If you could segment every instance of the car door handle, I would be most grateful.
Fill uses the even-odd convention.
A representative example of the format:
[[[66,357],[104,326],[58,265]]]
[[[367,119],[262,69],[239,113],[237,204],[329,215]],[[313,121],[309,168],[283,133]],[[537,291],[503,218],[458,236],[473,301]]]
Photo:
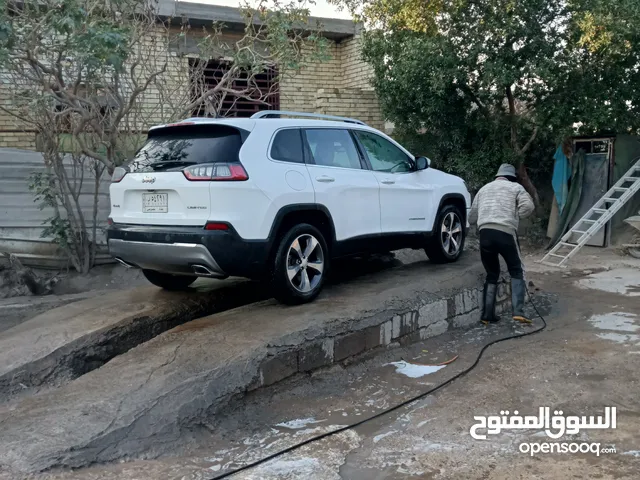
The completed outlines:
[[[319,182],[326,183],[330,183],[335,181],[335,179],[331,177],[327,176],[319,176],[321,177],[316,177],[316,180]]]
[[[394,180],[384,180],[380,182],[383,184],[388,185],[396,184]]]

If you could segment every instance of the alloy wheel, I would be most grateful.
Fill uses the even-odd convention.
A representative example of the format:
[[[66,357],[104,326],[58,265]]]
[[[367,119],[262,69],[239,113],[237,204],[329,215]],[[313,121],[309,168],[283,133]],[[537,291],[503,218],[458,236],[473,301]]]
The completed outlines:
[[[444,217],[442,221],[441,232],[441,244],[444,250],[447,255],[454,256],[459,252],[462,242],[462,237],[463,233],[462,228],[462,223],[458,215],[454,212],[448,212]]]
[[[292,243],[289,248],[287,256],[287,274],[290,282],[294,289],[302,293],[306,293],[310,292],[320,283],[324,270],[324,253],[320,243],[312,234],[304,234],[297,237]]]

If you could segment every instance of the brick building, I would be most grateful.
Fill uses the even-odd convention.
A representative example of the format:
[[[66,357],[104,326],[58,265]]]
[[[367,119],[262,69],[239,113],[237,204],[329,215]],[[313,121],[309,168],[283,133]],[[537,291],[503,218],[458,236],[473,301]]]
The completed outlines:
[[[359,44],[359,26],[350,20],[310,18],[311,25],[318,20],[323,24],[323,34],[330,42],[330,60],[306,66],[294,76],[282,79],[277,92],[270,100],[272,109],[288,110],[355,117],[377,128],[384,129],[384,124],[375,94],[369,82],[371,71],[361,59]],[[229,7],[165,0],[159,2],[159,17],[186,18],[193,28],[210,25],[212,21],[223,22],[226,28],[224,34],[230,38],[241,35],[244,25],[244,20],[237,9]],[[35,150],[37,133],[17,123],[16,119],[0,111],[0,146]],[[176,54],[169,57],[171,61],[166,75],[178,86],[188,87],[190,81],[189,72],[189,57],[185,54],[195,47],[195,39],[190,39],[191,43],[165,46]],[[252,111],[265,106],[245,105],[225,113],[231,116],[249,116]],[[0,78],[0,102],[10,108],[9,98]],[[151,105],[159,100],[152,89],[145,93],[144,101]]]

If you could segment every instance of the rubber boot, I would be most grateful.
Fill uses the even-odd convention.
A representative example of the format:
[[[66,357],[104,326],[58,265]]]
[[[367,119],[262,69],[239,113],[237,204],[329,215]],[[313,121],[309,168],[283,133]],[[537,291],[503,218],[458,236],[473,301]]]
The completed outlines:
[[[501,319],[495,315],[495,311],[497,290],[497,285],[495,284],[485,283],[483,293],[483,307],[482,311],[481,322],[486,325],[490,323],[495,323]]]
[[[532,324],[531,320],[525,316],[524,310],[526,290],[526,284],[524,280],[520,279],[511,279],[512,306],[513,312],[513,320],[523,323]]]

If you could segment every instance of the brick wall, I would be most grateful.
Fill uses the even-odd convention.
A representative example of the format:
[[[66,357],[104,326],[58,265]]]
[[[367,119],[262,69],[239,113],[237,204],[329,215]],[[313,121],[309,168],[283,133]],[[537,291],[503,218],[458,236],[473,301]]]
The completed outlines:
[[[22,148],[31,149],[35,148],[35,132],[29,131],[34,129],[0,108],[0,148],[4,147],[13,148]],[[12,79],[4,73],[0,72],[0,105],[4,108],[11,110],[13,105],[12,98],[12,92],[6,86],[12,84]]]
[[[359,34],[355,37],[341,43],[342,83],[342,88],[357,88],[370,91],[374,91],[369,81],[373,73],[372,68],[362,60],[361,51],[361,38]]]
[[[289,110],[313,113],[315,112],[315,102],[318,89],[325,88],[339,88],[340,80],[342,75],[341,56],[341,45],[331,42],[329,48],[330,60],[306,66],[294,75],[286,77],[281,80],[280,91],[280,101],[282,110]]]
[[[280,87],[280,109],[287,110],[355,117],[383,130],[384,124],[375,94],[369,82],[371,70],[360,58],[360,36],[338,43],[330,43],[329,49],[330,59],[325,62],[308,65],[295,74],[282,79]],[[167,61],[167,69],[160,82],[166,86],[163,92],[153,85],[140,97],[140,105],[132,121],[132,127],[144,131],[151,125],[175,120],[176,110],[188,100],[189,71],[188,58],[169,46],[167,37],[159,30],[157,34],[150,37],[143,47],[144,53],[154,57],[154,64],[150,68],[157,68]],[[35,149],[35,131],[0,109],[0,147]],[[0,74],[0,104],[11,109],[10,95],[7,89],[7,79]],[[229,40],[235,40],[230,34]]]
[[[375,93],[369,81],[373,70],[361,59],[361,50],[360,35],[330,46],[331,61],[306,67],[294,76],[282,80],[281,87],[281,109],[288,110],[353,117],[361,120],[376,128],[384,129],[385,125]]]
[[[329,89],[319,89],[316,95],[315,112],[323,114],[346,116],[358,119],[377,129],[384,130],[385,124],[380,110],[378,101],[374,91],[355,88],[339,89],[341,88]]]

